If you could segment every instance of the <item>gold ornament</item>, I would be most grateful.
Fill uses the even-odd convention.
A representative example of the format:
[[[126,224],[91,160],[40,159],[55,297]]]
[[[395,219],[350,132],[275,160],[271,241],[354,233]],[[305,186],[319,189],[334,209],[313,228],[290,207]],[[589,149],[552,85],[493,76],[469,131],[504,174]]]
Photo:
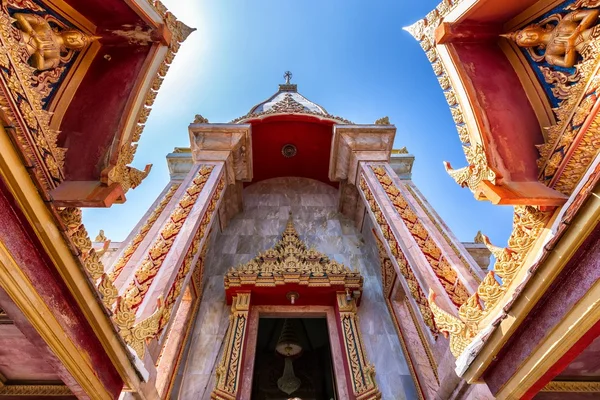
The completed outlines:
[[[185,194],[171,215],[168,221],[134,274],[134,278],[123,294],[117,301],[114,317],[117,326],[128,334],[132,323],[131,318],[135,319],[136,312],[143,300],[150,286],[153,282],[183,225],[205,184],[214,169],[212,166],[202,166],[196,176],[187,189]],[[159,327],[160,317],[156,325]],[[165,305],[161,304],[162,309]],[[154,333],[158,333],[158,329]]]
[[[412,269],[394,236],[389,226],[383,217],[376,219],[379,227],[390,248],[392,255],[399,266],[402,275],[406,281],[410,292],[418,307],[424,321],[434,337],[438,334],[435,325],[433,315],[427,301],[427,298],[418,281]],[[373,195],[365,180],[364,176],[361,176],[360,183],[360,189],[365,197],[370,209],[373,214],[380,213],[379,206],[375,200]],[[375,235],[378,245],[380,256],[387,253],[379,239],[377,235]]]
[[[217,208],[216,205],[221,197],[225,184],[224,178],[221,178],[216,190],[213,194],[212,198],[199,226],[196,231],[173,283],[167,295],[165,302],[165,310],[159,324],[159,329],[158,334],[160,334],[169,322],[173,308],[182,291],[183,284],[190,271],[194,260],[198,254],[195,268],[203,269],[204,265],[204,259],[207,250],[209,233],[206,231],[212,220]],[[199,253],[200,243],[204,238],[204,246]],[[202,271],[200,271],[200,276],[202,275]]]
[[[127,246],[118,260],[115,264],[111,273],[110,276],[113,281],[117,278],[133,254],[137,249],[165,208],[170,201],[180,185],[178,184],[173,184],[169,189],[157,207],[153,211],[142,227]]]
[[[15,13],[13,16],[17,22],[19,28],[22,32],[22,41],[26,52],[29,57],[29,62],[39,71],[47,70],[58,67],[64,57],[60,54],[67,50],[81,50],[100,37],[90,36],[74,29],[58,31],[53,30],[48,21],[39,15],[30,13]]]
[[[239,384],[239,378],[241,370],[241,361],[244,350],[244,346],[250,299],[250,293],[238,293],[233,299],[229,321],[229,325],[225,339],[225,347],[221,360],[216,369],[216,384],[215,388],[211,394],[211,399],[218,400],[224,399],[231,400],[235,400],[238,392]]]
[[[453,355],[458,358],[466,348],[476,334],[469,330],[466,324],[458,318],[441,309],[435,302],[435,293],[430,289],[429,297],[428,298],[430,307],[435,318],[436,324],[440,332],[450,339],[450,349]]]
[[[111,185],[113,183],[118,183],[122,186],[124,193],[133,188],[133,189],[140,185],[143,180],[147,177],[150,172],[152,165],[148,163],[143,172],[137,169],[128,165],[133,161],[135,153],[137,149],[137,145],[125,144],[121,148],[117,161],[117,165],[110,169],[108,173],[108,178],[107,185]]]
[[[372,400],[381,399],[381,394],[378,389],[375,379],[375,369],[373,365],[367,362],[365,354],[366,354],[360,334],[360,330],[358,326],[357,308],[354,299],[348,300],[344,292],[337,292],[337,299],[338,306],[343,338],[345,344],[346,354],[346,358],[351,377],[353,392],[357,399]]]
[[[400,190],[396,186],[384,167],[370,166],[375,175],[395,209],[410,232],[419,248],[425,257],[432,270],[448,294],[454,304],[458,307],[464,303],[468,297],[468,293],[466,288],[442,251],[428,231],[420,221],[416,213]]]
[[[309,286],[326,286],[341,285],[350,289],[362,289],[362,278],[358,272],[354,272],[344,265],[340,264],[314,249],[308,249],[305,243],[301,241],[294,225],[291,214],[280,240],[270,249],[260,254],[249,262],[232,269],[225,276],[225,289],[247,285],[268,286],[272,287],[289,283],[296,283]]]
[[[482,181],[488,181],[495,185],[496,181],[496,174],[489,168],[486,156],[483,147],[478,144],[474,146],[463,146],[469,166],[456,170],[454,170],[448,162],[444,162],[444,165],[447,172],[461,187],[468,187],[474,192],[478,192],[478,187]]]
[[[120,321],[119,330],[120,335],[129,346],[131,346],[135,353],[140,359],[144,359],[144,354],[145,346],[148,341],[156,336],[159,329],[159,323],[164,311],[164,306],[162,303],[162,295],[157,302],[157,310],[148,318],[135,324],[135,314],[129,313],[128,312],[126,321]],[[116,310],[121,310],[127,301],[122,298],[118,298],[117,301]],[[124,312],[120,312],[121,317],[125,315]]]
[[[200,114],[196,114],[195,118],[193,123],[198,124],[208,124],[209,122],[209,120],[201,115]]]
[[[109,310],[111,310],[118,296],[118,291],[117,289],[108,275],[104,273],[101,278],[98,288],[99,293],[102,295],[102,301],[105,307]]]
[[[562,16],[558,15],[546,19],[545,21],[556,20],[556,26],[536,24],[529,26],[521,30],[501,35],[516,42],[518,46],[527,48],[540,47],[544,49],[543,59],[550,64],[565,68],[572,68],[576,63],[579,55],[584,56],[587,52],[586,48],[600,35],[600,31],[597,27],[597,20],[600,15],[600,11],[596,9],[580,9]]]

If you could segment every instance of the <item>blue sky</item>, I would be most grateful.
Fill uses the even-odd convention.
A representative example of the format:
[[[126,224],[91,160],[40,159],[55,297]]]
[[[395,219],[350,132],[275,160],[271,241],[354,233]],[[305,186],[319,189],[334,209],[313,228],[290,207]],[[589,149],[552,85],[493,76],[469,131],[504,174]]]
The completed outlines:
[[[300,93],[326,108],[331,114],[339,115],[356,123],[372,123],[379,118],[387,115],[397,128],[395,148],[406,146],[416,156],[412,179],[461,241],[471,241],[479,229],[489,235],[495,244],[505,245],[512,226],[512,208],[476,201],[469,189],[461,189],[445,172],[442,161],[450,161],[455,168],[466,164],[456,130],[442,92],[423,51],[415,40],[402,29],[424,16],[438,4],[437,0],[408,1],[404,0],[326,0],[281,1],[269,0],[240,1],[226,0],[163,0],[166,6],[185,23],[197,29],[181,47],[158,95],[141,140],[133,166],[141,168],[148,163],[154,164],[152,172],[140,187],[127,193],[127,203],[107,209],[84,209],[84,221],[93,238],[100,228],[114,241],[123,240],[169,181],[165,157],[175,147],[189,147],[187,127],[197,113],[214,122],[227,122],[246,113],[254,105],[275,93],[284,71],[291,70]]]

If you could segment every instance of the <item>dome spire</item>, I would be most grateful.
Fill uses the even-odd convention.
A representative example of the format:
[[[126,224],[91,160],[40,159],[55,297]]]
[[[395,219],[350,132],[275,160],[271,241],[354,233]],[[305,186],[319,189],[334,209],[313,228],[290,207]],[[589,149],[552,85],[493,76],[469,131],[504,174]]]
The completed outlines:
[[[293,76],[292,72],[286,70],[283,76],[285,80],[285,83],[279,85],[279,91],[282,92],[297,92],[297,85],[291,83],[291,80]]]

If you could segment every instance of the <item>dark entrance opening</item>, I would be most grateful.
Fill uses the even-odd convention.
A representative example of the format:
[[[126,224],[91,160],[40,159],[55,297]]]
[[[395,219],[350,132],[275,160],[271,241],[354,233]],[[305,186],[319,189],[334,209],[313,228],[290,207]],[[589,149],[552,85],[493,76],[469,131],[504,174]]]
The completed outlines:
[[[252,400],[325,400],[338,399],[335,389],[335,383],[327,323],[325,318],[260,318],[259,323],[253,377]],[[282,354],[289,354],[288,358]]]

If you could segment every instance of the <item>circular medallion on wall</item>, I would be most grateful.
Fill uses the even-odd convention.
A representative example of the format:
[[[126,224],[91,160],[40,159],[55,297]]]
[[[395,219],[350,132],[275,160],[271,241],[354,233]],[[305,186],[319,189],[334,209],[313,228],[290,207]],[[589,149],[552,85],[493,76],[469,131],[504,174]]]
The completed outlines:
[[[292,144],[287,144],[282,147],[282,154],[285,158],[289,158],[294,157],[297,153],[297,148]]]

